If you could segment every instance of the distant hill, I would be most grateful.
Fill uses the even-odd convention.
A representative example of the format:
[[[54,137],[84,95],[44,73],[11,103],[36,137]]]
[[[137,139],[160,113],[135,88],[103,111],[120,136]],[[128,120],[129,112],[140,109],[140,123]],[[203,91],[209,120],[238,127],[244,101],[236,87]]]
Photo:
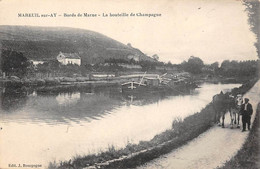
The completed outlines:
[[[89,63],[95,63],[105,61],[103,60],[111,58],[122,59],[126,59],[128,55],[139,55],[141,60],[148,60],[153,61],[152,57],[149,57],[144,54],[138,49],[132,47],[121,43],[106,36],[96,32],[82,29],[71,28],[65,27],[43,27],[21,26],[0,26],[0,46],[3,48],[7,48],[12,49],[16,51],[22,52],[27,58],[32,59],[38,60],[47,59],[53,59],[57,56],[60,51],[67,53],[77,53],[82,59],[82,64]]]

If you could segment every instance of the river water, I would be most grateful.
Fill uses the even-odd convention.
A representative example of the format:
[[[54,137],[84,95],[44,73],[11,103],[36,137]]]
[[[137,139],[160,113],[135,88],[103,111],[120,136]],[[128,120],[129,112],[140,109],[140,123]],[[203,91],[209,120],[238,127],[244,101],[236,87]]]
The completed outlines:
[[[0,97],[0,132],[0,168],[7,168],[9,164],[39,164],[45,167],[51,162],[55,161],[57,162],[67,160],[80,155],[85,155],[107,150],[112,145],[119,149],[130,143],[137,143],[142,140],[150,140],[156,135],[170,128],[173,120],[176,118],[184,118],[199,111],[203,108],[212,100],[212,96],[222,91],[226,92],[235,87],[239,87],[239,84],[205,84],[187,94],[171,95],[145,95],[141,97],[133,96],[125,96],[120,92],[120,88],[116,86],[104,87],[100,87],[90,86],[83,89],[50,92],[43,92],[39,90],[32,90],[24,92],[6,88],[1,88]]]

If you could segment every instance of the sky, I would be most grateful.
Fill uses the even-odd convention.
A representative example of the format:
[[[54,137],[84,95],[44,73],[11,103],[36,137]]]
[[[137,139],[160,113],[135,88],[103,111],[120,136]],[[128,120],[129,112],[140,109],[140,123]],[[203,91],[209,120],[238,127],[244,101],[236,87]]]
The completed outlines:
[[[241,1],[237,0],[145,0],[141,1],[133,0],[55,0],[0,0],[0,25],[20,25],[43,26],[60,26],[80,28],[90,30],[101,33],[116,40],[125,44],[130,43],[134,47],[139,49],[149,56],[157,54],[160,61],[176,63],[180,63],[192,56],[200,57],[206,63],[221,62],[224,60],[253,60],[257,59],[257,54],[254,45],[256,38],[254,34],[250,31],[250,27],[247,22],[247,14]],[[103,13],[107,14],[111,13],[115,14],[119,13],[134,14],[140,13],[147,14],[161,14],[161,16],[155,17],[142,17],[138,16],[118,17],[103,17]],[[57,13],[58,17],[18,17],[18,13],[29,13],[48,14]],[[69,14],[87,13],[101,15],[96,17],[64,17],[64,13]]]

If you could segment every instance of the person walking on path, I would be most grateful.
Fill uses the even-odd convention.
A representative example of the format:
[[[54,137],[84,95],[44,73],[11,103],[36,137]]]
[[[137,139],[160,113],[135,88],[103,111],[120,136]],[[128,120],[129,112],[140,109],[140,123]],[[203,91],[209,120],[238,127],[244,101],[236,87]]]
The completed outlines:
[[[249,99],[247,98],[245,98],[245,101],[243,105],[242,103],[241,110],[242,119],[243,127],[242,131],[243,133],[246,129],[246,123],[249,131],[250,130],[250,126],[251,116],[253,112],[253,110],[252,106],[249,102]]]

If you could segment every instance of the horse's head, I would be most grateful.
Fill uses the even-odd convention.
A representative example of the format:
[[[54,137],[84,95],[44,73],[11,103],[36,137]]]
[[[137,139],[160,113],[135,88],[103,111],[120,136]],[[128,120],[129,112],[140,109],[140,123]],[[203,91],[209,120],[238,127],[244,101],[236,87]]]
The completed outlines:
[[[242,94],[237,94],[237,97],[242,97]]]
[[[243,101],[243,96],[240,94],[238,94],[235,99],[236,105],[242,105]]]
[[[234,98],[236,97],[231,94],[229,94],[229,98]]]

